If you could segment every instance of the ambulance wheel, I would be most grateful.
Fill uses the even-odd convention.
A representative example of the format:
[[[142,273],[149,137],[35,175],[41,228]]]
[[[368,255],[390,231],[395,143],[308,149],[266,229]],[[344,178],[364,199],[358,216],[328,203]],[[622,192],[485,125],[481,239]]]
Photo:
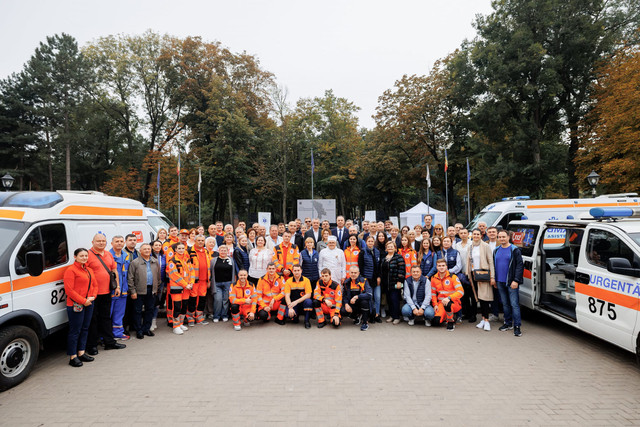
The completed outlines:
[[[22,382],[29,375],[35,364],[38,356],[39,348],[39,341],[35,332],[30,328],[23,326],[10,326],[0,330],[0,391],[6,390]]]

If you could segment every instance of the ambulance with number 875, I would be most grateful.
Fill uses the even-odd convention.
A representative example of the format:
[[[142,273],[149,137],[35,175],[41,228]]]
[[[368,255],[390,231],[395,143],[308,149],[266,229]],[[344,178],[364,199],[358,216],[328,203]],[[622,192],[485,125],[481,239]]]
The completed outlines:
[[[524,263],[524,279],[520,289],[520,305],[539,311],[636,354],[640,363],[640,315],[640,223],[640,208],[607,208],[593,208],[589,211],[592,219],[564,221],[513,221],[507,227],[512,233],[512,243],[521,249]]]
[[[66,268],[74,262],[73,252],[78,247],[90,248],[93,236],[98,233],[106,234],[108,244],[114,235],[135,234],[139,244],[154,240],[160,227],[167,229],[171,225],[162,214],[152,209],[146,208],[139,202],[129,199],[108,196],[97,192],[10,192],[0,193],[0,234],[2,241],[0,248],[0,392],[23,381],[35,365],[43,338],[64,327],[68,322],[63,277]]]

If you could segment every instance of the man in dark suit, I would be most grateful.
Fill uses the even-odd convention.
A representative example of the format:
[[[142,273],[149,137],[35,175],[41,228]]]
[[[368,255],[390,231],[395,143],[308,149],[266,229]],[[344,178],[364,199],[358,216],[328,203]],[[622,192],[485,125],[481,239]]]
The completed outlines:
[[[313,238],[315,243],[313,247],[317,247],[317,245],[318,241],[322,240],[322,236],[320,228],[320,222],[318,218],[314,218],[311,223],[311,228],[305,232],[303,242],[309,237]],[[304,242],[303,244],[303,249],[304,247]]]
[[[336,218],[336,222],[337,226],[336,228],[332,230],[332,234],[337,237],[337,247],[342,248],[344,244],[344,242],[348,241],[349,236],[349,232],[345,227],[345,221],[344,217],[340,215]]]
[[[292,236],[291,240],[294,245],[298,247],[299,251],[302,251],[304,247],[304,239],[302,235],[296,233],[297,229],[297,225],[295,221],[290,221],[288,224],[288,230],[291,234]]]

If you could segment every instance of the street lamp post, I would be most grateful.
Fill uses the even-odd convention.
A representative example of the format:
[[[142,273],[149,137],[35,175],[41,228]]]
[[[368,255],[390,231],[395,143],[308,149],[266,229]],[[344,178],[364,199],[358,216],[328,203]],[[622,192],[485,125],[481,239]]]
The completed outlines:
[[[598,184],[600,177],[595,171],[592,171],[586,178],[589,184],[592,188],[592,197],[596,198],[596,187]]]
[[[2,184],[6,191],[8,192],[11,188],[12,187],[15,180],[11,175],[7,174],[6,174],[0,179],[2,180]]]

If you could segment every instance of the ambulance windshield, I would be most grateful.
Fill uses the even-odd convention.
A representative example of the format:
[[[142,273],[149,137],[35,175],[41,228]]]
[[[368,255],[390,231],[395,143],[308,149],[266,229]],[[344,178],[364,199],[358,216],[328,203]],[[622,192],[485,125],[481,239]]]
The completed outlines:
[[[640,233],[628,233],[629,237],[631,237],[636,244],[637,245],[640,247]]]
[[[0,235],[2,238],[3,243],[0,247],[0,260],[4,259],[6,253],[10,252],[15,246],[11,244],[21,232],[26,225],[22,222],[4,220],[0,220]]]
[[[476,215],[469,225],[466,227],[470,232],[476,228],[477,228],[479,222],[485,222],[488,227],[495,225],[502,214],[502,212],[496,211],[482,211]]]

